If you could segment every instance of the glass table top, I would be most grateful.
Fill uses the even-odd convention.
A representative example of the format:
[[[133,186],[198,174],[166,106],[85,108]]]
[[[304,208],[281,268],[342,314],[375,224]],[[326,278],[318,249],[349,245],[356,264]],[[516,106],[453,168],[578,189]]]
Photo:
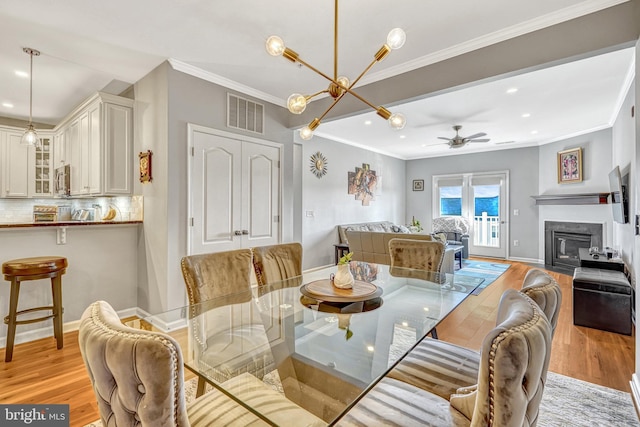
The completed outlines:
[[[340,301],[323,301],[322,294],[301,293],[302,287],[313,282],[327,281],[336,270],[336,266],[316,270],[288,280],[245,290],[228,296],[150,316],[140,321],[146,328],[166,332],[178,339],[182,349],[185,367],[231,397],[271,425],[278,425],[278,420],[244,398],[242,393],[259,382],[317,417],[321,425],[333,425],[365,393],[444,318],[464,300],[483,280],[466,280],[460,286],[454,282],[454,275],[390,267],[386,265],[351,261],[350,266],[356,280],[377,288],[373,298],[349,300],[349,293]]]

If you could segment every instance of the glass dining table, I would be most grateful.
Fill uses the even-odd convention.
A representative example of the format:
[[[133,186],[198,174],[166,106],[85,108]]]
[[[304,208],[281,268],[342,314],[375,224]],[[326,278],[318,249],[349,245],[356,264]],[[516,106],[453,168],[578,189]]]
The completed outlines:
[[[257,382],[301,407],[322,421],[322,425],[333,425],[445,317],[459,305],[483,280],[466,277],[457,281],[455,275],[392,267],[385,265],[354,261],[349,264],[356,282],[350,291],[334,288],[331,281],[337,266],[318,269],[284,281],[258,287],[204,302],[145,317],[139,323],[147,329],[159,330],[174,336],[180,344],[186,368],[198,376],[198,395],[207,383],[225,394],[270,425],[279,425],[270,413],[243,398],[243,383],[252,388]]]

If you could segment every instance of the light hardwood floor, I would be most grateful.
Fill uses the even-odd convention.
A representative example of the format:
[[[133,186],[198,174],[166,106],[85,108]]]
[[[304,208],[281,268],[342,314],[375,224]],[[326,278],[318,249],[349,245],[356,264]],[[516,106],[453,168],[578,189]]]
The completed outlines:
[[[0,403],[53,403],[70,404],[70,426],[82,426],[99,418],[96,402],[77,344],[77,332],[65,333],[65,347],[56,351],[54,339],[49,338],[16,346],[12,362],[4,363],[4,349],[0,355]],[[572,321],[571,276],[550,272],[562,287],[563,299],[560,317],[553,343],[550,371],[624,391],[630,391],[629,382],[634,371],[635,337],[627,336],[574,326]],[[531,267],[524,263],[510,262],[511,266],[502,276],[477,296],[471,296],[438,326],[438,334],[441,339],[476,349],[480,347],[483,337],[494,326],[498,302],[503,291],[509,288],[519,289],[524,275]]]

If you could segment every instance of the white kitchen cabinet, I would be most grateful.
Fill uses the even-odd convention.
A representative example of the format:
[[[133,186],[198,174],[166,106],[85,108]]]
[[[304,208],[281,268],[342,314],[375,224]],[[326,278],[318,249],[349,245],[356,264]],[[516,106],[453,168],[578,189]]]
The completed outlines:
[[[0,176],[1,189],[0,196],[14,198],[41,197],[50,197],[52,193],[52,164],[51,159],[52,139],[51,132],[38,131],[42,146],[38,149],[30,146],[21,145],[20,141],[23,133],[23,129],[11,128],[1,128],[0,133]]]
[[[61,125],[59,133],[64,141],[66,153],[59,153],[60,158],[67,157],[71,169],[70,192],[71,196],[90,195],[127,195],[132,193],[133,155],[132,127],[133,111],[133,100],[106,94],[99,93],[77,108]]]
[[[20,141],[23,134],[18,131],[5,130],[3,133],[4,146],[2,163],[3,175],[3,197],[29,197],[29,146],[20,145]]]

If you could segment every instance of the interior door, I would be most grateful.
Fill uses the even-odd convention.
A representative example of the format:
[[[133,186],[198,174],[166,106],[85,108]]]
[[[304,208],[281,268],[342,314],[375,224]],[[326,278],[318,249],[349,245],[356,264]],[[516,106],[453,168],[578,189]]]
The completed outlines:
[[[194,126],[191,130],[192,157],[190,167],[190,212],[191,218],[189,254],[211,253],[255,246],[278,244],[280,234],[280,151],[278,147],[232,138],[213,130]]]

